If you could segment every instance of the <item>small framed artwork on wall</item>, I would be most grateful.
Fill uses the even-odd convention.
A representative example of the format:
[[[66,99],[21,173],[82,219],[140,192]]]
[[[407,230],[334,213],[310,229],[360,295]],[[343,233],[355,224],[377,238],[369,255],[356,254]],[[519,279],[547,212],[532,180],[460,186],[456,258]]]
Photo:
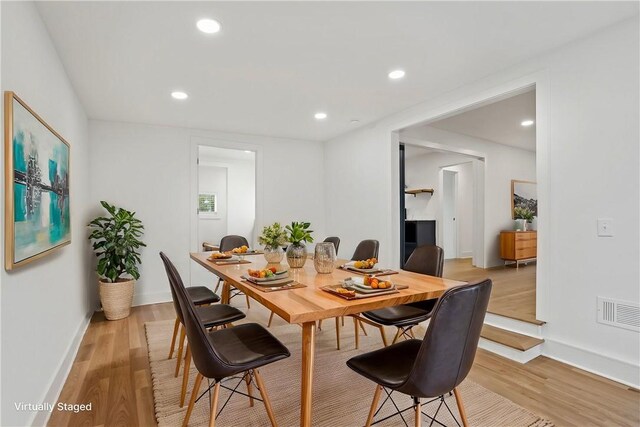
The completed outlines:
[[[515,219],[514,208],[519,207],[528,208],[533,214],[533,216],[537,216],[537,186],[536,182],[517,180],[511,180],[511,192],[512,196],[511,201],[511,210],[512,218]]]
[[[12,92],[7,91],[5,97],[5,269],[11,270],[47,255],[53,251],[71,242],[70,201],[69,177],[70,165],[70,144],[28,106],[28,105]]]

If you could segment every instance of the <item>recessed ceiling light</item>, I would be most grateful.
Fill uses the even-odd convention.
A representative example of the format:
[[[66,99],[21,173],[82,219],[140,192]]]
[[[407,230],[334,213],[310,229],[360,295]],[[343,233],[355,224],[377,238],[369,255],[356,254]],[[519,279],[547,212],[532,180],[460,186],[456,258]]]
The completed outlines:
[[[188,94],[182,91],[175,91],[171,93],[171,96],[175,99],[179,100],[183,100],[188,98]]]
[[[196,24],[198,29],[203,32],[209,34],[213,34],[219,32],[221,28],[221,26],[219,22],[215,20],[206,18],[208,19],[200,19]]]
[[[356,119],[354,119],[350,121],[351,126],[352,125],[356,125],[360,123],[360,121]]]
[[[326,119],[327,118],[327,114],[323,112],[319,112],[314,115],[315,119],[320,120]]]
[[[252,151],[248,150],[244,150],[245,153],[252,153]]]
[[[391,79],[400,79],[404,77],[405,75],[405,71],[401,70],[394,70],[388,74],[388,77]]]
[[[534,121],[532,120],[525,120],[521,122],[521,125],[526,127],[529,126],[533,125],[534,123]]]

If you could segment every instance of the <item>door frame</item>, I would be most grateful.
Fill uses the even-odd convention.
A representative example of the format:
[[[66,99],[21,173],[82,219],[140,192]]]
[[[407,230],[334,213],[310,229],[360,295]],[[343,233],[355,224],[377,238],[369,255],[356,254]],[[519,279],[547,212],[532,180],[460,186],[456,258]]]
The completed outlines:
[[[453,244],[455,255],[454,257],[447,257],[447,252],[445,246],[445,242],[447,241],[445,218],[445,193],[444,176],[447,172],[453,175],[453,193],[452,197],[453,203],[453,217],[458,219],[458,205],[457,201],[458,193],[458,172],[447,169],[449,166],[439,167],[439,172],[440,188],[442,188],[442,203],[440,203],[440,213],[442,228],[442,247],[445,252],[445,259],[458,258],[459,252],[459,236],[458,223],[455,218],[453,224],[454,237]]]
[[[190,136],[189,177],[190,196],[188,205],[190,222],[189,239],[190,252],[203,252],[198,239],[198,192],[199,188],[198,177],[198,166],[199,146],[204,146],[242,151],[246,150],[255,152],[255,217],[253,231],[253,236],[254,242],[248,242],[253,247],[257,243],[258,229],[258,224],[262,224],[263,210],[263,172],[264,168],[263,163],[263,147],[259,145],[235,141],[225,140],[213,137],[199,136]],[[191,269],[189,269],[190,279],[191,282]]]
[[[448,95],[425,112],[407,112],[402,120],[389,129],[389,139],[391,154],[401,141],[400,131],[405,128],[438,120],[489,103],[516,95],[532,87],[536,88],[536,176],[538,195],[538,250],[536,266],[536,319],[544,321],[550,317],[548,301],[550,297],[550,288],[549,269],[546,259],[552,255],[547,236],[547,225],[546,220],[550,214],[548,203],[550,191],[549,176],[550,151],[549,134],[550,94],[550,81],[548,70],[544,69],[499,83],[490,83],[481,89],[463,94]],[[391,155],[391,189],[397,189],[398,171],[397,157]],[[391,212],[394,220],[399,220],[398,196],[393,190],[389,195],[394,207]],[[393,252],[399,253],[399,233],[392,230],[390,234]],[[402,142],[406,143],[408,138],[402,138]]]

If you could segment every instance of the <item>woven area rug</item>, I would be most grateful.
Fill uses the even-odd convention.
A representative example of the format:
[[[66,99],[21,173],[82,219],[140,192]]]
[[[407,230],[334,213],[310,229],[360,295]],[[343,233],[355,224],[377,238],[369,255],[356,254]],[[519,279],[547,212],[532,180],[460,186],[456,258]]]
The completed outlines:
[[[372,382],[358,375],[346,366],[346,360],[355,355],[381,347],[380,335],[370,333],[369,337],[361,337],[359,350],[354,350],[353,329],[351,324],[341,329],[342,350],[337,351],[335,347],[335,331],[333,325],[327,325],[326,329],[317,332],[313,398],[313,426],[352,427],[364,425],[372,399],[375,386]],[[151,369],[156,416],[159,426],[180,426],[183,421],[187,403],[183,409],[179,407],[182,372],[178,378],[173,377],[176,359],[166,360],[173,328],[173,320],[149,322],[145,324]],[[271,332],[289,348],[292,357],[266,366],[261,369],[278,425],[284,427],[299,426],[301,329],[295,325],[271,327]],[[514,403],[466,379],[461,385],[460,389],[469,421],[472,426],[506,426],[549,427],[553,425]],[[251,408],[247,397],[235,393],[215,423],[223,427],[236,426],[269,426],[269,421],[263,404],[256,400]],[[207,426],[209,419],[209,401],[206,395],[195,404],[189,426]],[[448,426],[458,425],[444,406],[439,411],[437,420]],[[411,399],[394,392],[394,399],[401,409],[410,406]],[[381,426],[400,426],[405,425],[398,416],[377,424]],[[454,397],[447,397],[446,402],[455,416],[459,417]],[[424,412],[431,415],[436,411],[438,401],[422,407]],[[187,397],[188,402],[196,372],[192,364]],[[392,404],[388,401],[377,419],[393,412]],[[221,388],[219,408],[223,405],[230,393]],[[413,413],[409,410],[403,414],[409,425],[413,426]],[[246,394],[246,387],[243,382],[238,389]],[[423,425],[429,425],[429,420],[423,416]],[[205,390],[207,381],[203,381],[201,392]],[[227,385],[234,387],[237,381],[230,381]],[[254,386],[254,393],[259,395]]]

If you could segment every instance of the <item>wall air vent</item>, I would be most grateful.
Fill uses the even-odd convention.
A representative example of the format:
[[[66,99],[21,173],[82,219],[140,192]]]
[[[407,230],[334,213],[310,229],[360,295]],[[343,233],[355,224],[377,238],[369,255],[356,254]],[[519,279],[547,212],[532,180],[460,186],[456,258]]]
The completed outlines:
[[[608,298],[598,297],[597,300],[598,311],[597,316],[597,322],[640,332],[640,304],[633,302],[617,300]]]

